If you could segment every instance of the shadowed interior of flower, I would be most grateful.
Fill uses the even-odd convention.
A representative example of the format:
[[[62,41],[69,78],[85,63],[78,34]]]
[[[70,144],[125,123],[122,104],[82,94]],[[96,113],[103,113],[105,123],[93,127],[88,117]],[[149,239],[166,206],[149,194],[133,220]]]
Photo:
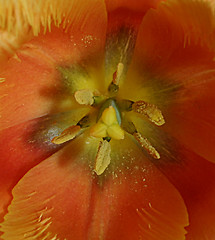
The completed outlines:
[[[93,111],[88,113],[87,115],[80,119],[76,125],[71,126],[63,131],[60,135],[54,137],[51,141],[55,144],[61,144],[73,139],[87,128],[90,128],[90,136],[92,136],[101,139],[97,152],[95,163],[95,171],[99,176],[103,173],[110,163],[111,159],[110,155],[111,149],[110,141],[113,139],[118,140],[124,139],[125,131],[136,139],[140,146],[142,147],[151,155],[156,159],[160,159],[160,156],[156,149],[151,144],[151,143],[138,132],[134,124],[129,120],[129,116],[125,116],[124,112],[135,112],[145,116],[153,123],[158,126],[165,124],[164,118],[160,110],[154,105],[141,100],[136,102],[126,99],[119,99],[117,96],[120,89],[119,85],[123,71],[124,66],[123,63],[119,63],[116,70],[113,75],[113,79],[109,85],[108,90],[106,95],[103,95],[97,90],[92,91],[88,89],[82,89],[75,92],[74,97],[78,104],[83,105],[88,105],[92,107]]]
[[[2,40],[0,44],[0,183],[0,238],[4,240],[30,239],[59,240],[81,240],[85,239],[124,240],[213,240],[215,216],[214,188],[215,180],[214,153],[214,109],[215,29],[213,8],[209,1],[180,0],[106,1],[67,0],[61,1],[8,0],[0,4],[0,35]]]

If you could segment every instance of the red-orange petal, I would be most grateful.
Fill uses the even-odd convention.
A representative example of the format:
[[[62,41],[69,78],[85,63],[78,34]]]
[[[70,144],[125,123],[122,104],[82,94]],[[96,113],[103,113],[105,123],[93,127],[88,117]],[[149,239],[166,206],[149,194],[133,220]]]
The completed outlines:
[[[149,9],[151,8],[155,8],[161,0],[136,0],[132,1],[128,0],[115,0],[117,1],[106,0],[107,10],[109,11],[113,11],[119,8],[124,8],[128,9],[132,11],[139,12],[145,12]]]
[[[179,191],[186,205],[189,216],[189,227],[185,229],[188,231],[186,240],[213,240],[215,235],[215,226],[214,228],[215,216],[214,214],[215,210],[215,192],[214,188],[215,180],[215,167],[214,163],[209,162],[185,146],[176,139],[160,129],[159,130],[152,126],[147,136],[151,141],[162,157],[158,160],[152,160],[154,164],[169,180]]]
[[[47,236],[51,237],[71,239],[98,239],[100,238],[108,240],[123,239],[127,240],[143,238],[147,240],[157,239],[164,240],[183,240],[185,232],[184,227],[188,224],[186,208],[182,199],[172,184],[145,158],[140,157],[142,154],[133,143],[134,151],[131,150],[128,158],[128,151],[122,149],[122,155],[129,165],[122,166],[114,172],[100,177],[91,174],[87,161],[89,160],[90,154],[81,157],[78,152],[80,147],[80,142],[74,141],[71,145],[55,154],[28,172],[21,180],[13,190],[13,200],[4,219],[1,230],[5,234],[1,235],[3,239],[16,239],[20,236],[43,237]],[[129,164],[130,160],[136,158],[136,163]]]
[[[45,34],[41,33],[25,44],[16,53],[19,58],[11,58],[8,62],[1,65],[0,70],[1,85],[0,92],[0,113],[1,129],[44,115],[51,112],[57,112],[59,109],[53,105],[57,95],[64,97],[62,90],[63,81],[59,75],[59,71],[57,71],[56,66],[76,64],[87,60],[98,64],[99,58],[104,53],[102,52],[105,43],[106,23],[106,11],[104,3],[99,0],[92,3],[85,1],[83,5],[80,1],[74,1],[74,10],[71,16],[66,20],[72,22],[72,25],[66,24],[71,27],[66,28],[66,33],[62,25],[58,28],[52,25],[51,31]]]
[[[67,127],[77,123],[81,117],[83,117],[88,111],[88,109],[82,109],[74,110],[68,113],[63,113],[36,119],[0,131],[0,193],[1,197],[0,202],[0,219],[5,212],[5,209],[10,201],[11,199],[11,190],[25,173],[37,164],[64,146],[65,145],[56,145],[51,143],[52,138],[61,133]]]
[[[150,102],[155,103],[163,112],[166,122],[164,129],[177,138],[195,152],[207,159],[214,162],[215,150],[213,146],[215,139],[215,129],[213,125],[215,120],[214,107],[215,96],[213,90],[215,86],[214,81],[215,74],[214,49],[214,33],[215,28],[214,15],[209,1],[185,1],[171,0],[160,4],[158,8],[147,12],[140,27],[138,38],[131,70],[128,76],[127,82],[130,86],[126,93],[135,99],[138,97]]]

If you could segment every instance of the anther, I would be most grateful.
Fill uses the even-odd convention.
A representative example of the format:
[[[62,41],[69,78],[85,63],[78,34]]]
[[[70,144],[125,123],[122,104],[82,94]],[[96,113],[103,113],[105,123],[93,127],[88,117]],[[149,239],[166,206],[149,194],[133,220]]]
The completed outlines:
[[[111,159],[111,155],[110,157],[111,151],[111,146],[109,141],[105,140],[101,141],[100,142],[97,153],[95,162],[95,166],[94,171],[95,171],[97,175],[101,175],[106,169],[110,163]]]
[[[132,109],[133,111],[144,115],[153,123],[158,126],[160,126],[164,124],[165,122],[164,118],[162,114],[161,110],[158,109],[157,106],[154,105],[141,100],[142,101],[138,101],[134,103],[133,102]]]
[[[124,68],[124,64],[123,63],[120,63],[117,65],[117,69],[115,73],[114,71],[113,78],[113,83],[118,86],[122,75],[123,73]]]
[[[94,101],[94,96],[92,91],[88,89],[84,89],[76,91],[74,95],[75,99],[77,102],[78,103],[82,105],[93,105]]]
[[[113,75],[113,79],[111,83],[108,88],[109,93],[111,97],[115,96],[118,92],[119,88],[119,83],[123,73],[124,67],[123,63],[119,63],[117,66],[117,70],[115,71]]]
[[[52,139],[52,143],[57,144],[61,144],[73,139],[78,135],[81,129],[82,128],[78,125],[74,125],[66,129],[58,136],[57,136]]]
[[[156,159],[160,159],[160,155],[157,151],[148,140],[139,133],[136,128],[133,122],[128,121],[124,121],[123,124],[123,129],[130,134],[133,135],[136,140],[137,140],[141,147],[145,149],[152,157]]]
[[[140,133],[136,132],[133,135],[137,141],[138,141],[142,148],[143,147],[153,158],[157,159],[160,159],[160,155],[157,151],[146,138],[142,137]]]
[[[64,143],[73,139],[80,133],[83,128],[85,128],[89,127],[91,123],[91,119],[89,115],[85,115],[76,125],[73,125],[64,130],[61,134],[57,136],[52,139],[52,143],[56,144],[60,144]]]

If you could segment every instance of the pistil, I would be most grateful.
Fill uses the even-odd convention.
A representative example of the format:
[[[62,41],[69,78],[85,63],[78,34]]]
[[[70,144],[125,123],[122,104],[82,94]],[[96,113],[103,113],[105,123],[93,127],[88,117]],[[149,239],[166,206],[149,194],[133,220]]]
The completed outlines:
[[[100,138],[100,142],[97,151],[94,169],[97,175],[101,175],[108,167],[111,161],[111,144],[114,144],[114,140],[123,140],[126,132],[134,137],[141,147],[145,149],[153,158],[157,159],[161,158],[158,152],[148,139],[141,135],[137,130],[133,122],[127,120],[125,112],[134,112],[144,116],[150,121],[158,126],[164,125],[165,121],[161,111],[156,105],[140,100],[135,102],[127,99],[120,100],[117,96],[119,89],[119,85],[123,75],[124,67],[123,63],[119,63],[116,70],[113,75],[113,79],[108,88],[108,96],[100,94],[98,90],[93,91],[89,89],[82,89],[75,92],[74,97],[78,104],[90,106],[91,113],[82,118],[76,125],[71,126],[63,131],[60,135],[52,139],[52,142],[56,144],[61,144],[73,139],[79,135],[88,127],[90,127],[90,137]]]

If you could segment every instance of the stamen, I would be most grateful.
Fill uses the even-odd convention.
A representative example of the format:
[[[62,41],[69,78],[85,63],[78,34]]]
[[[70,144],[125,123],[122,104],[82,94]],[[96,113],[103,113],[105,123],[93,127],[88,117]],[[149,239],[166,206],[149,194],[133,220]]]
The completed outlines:
[[[117,69],[115,73],[114,71],[113,78],[113,79],[111,83],[108,88],[108,90],[111,97],[112,95],[112,97],[116,95],[118,92],[119,88],[119,84],[124,68],[124,67],[123,63],[119,63],[117,66]]]
[[[123,63],[119,63],[117,66],[117,69],[115,73],[114,71],[113,78],[113,83],[118,86],[120,81],[120,79],[122,75],[124,68],[124,64]]]
[[[78,135],[81,129],[82,128],[78,125],[74,125],[66,129],[58,136],[57,136],[52,139],[52,143],[57,144],[61,144],[73,139]]]
[[[101,175],[106,169],[110,163],[111,159],[110,155],[111,151],[111,146],[109,142],[110,141],[104,140],[100,142],[97,154],[96,156],[95,169],[94,169],[97,175]]]
[[[82,105],[93,105],[94,101],[94,96],[92,91],[88,89],[81,89],[83,90],[76,91],[74,95],[75,98],[78,103]]]
[[[90,126],[92,119],[91,120],[91,115],[86,115],[75,125],[69,127],[63,131],[60,135],[55,137],[52,139],[52,143],[56,144],[60,144],[64,143],[73,139],[80,133],[83,128],[86,128]]]
[[[161,110],[158,109],[157,106],[154,105],[141,100],[142,101],[138,101],[134,103],[133,103],[132,107],[133,111],[134,111],[141,114],[145,115],[149,120],[158,126],[160,126],[164,124],[165,122],[164,118],[162,114]]]
[[[151,156],[152,154],[153,158],[158,159],[160,159],[160,155],[156,150],[146,138],[142,137],[140,133],[136,132],[133,135],[137,141],[138,141],[142,148],[143,147]]]
[[[125,121],[124,119],[123,124],[123,129],[130,134],[133,135],[138,142],[141,146],[142,147],[151,155],[156,159],[160,159],[160,155],[157,151],[146,138],[142,137],[140,133],[137,130],[133,122]]]

